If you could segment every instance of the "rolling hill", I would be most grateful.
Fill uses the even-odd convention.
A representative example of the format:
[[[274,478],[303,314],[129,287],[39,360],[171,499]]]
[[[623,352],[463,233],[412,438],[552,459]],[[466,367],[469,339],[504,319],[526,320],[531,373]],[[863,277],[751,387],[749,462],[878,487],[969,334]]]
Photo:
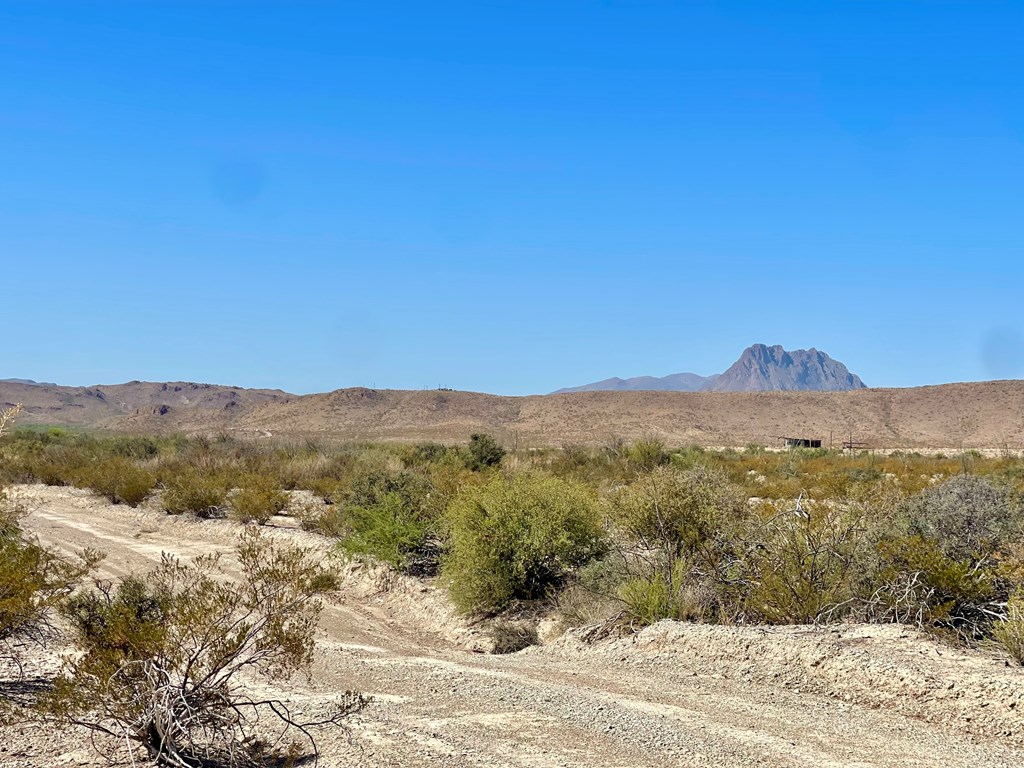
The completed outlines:
[[[336,440],[462,441],[475,431],[489,431],[509,445],[538,446],[580,443],[600,444],[615,438],[659,437],[671,445],[743,445],[754,442],[772,445],[783,435],[835,440],[836,445],[850,437],[880,448],[1024,448],[1024,381],[996,381],[898,389],[861,389],[833,392],[696,392],[609,391],[514,397],[455,391],[409,391],[354,388],[297,397],[278,390],[254,390],[205,384],[132,382],[113,386],[76,387],[0,382],[0,404],[24,403],[23,423],[72,426],[133,433],[229,433],[246,436]]]

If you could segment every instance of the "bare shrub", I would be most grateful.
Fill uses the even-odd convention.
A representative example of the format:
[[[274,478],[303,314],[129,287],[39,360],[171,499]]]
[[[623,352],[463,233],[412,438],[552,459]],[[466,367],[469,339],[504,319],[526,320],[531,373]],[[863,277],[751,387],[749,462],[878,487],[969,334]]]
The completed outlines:
[[[334,586],[334,577],[310,551],[273,541],[252,527],[241,533],[238,554],[241,576],[237,581],[228,579],[216,556],[199,557],[188,566],[165,554],[158,568],[143,576],[126,577],[116,588],[106,584],[71,598],[63,609],[82,653],[71,658],[41,710],[49,716],[108,735],[141,751],[156,765],[186,768],[214,765],[230,767],[266,765],[268,760],[296,756],[300,750],[290,735],[295,731],[307,737],[315,754],[310,727],[337,723],[364,704],[362,697],[346,692],[333,712],[313,724],[296,721],[282,701],[248,695],[242,678],[282,679],[309,669],[321,604],[317,596]]]
[[[506,654],[515,653],[533,645],[537,645],[539,641],[536,627],[529,623],[506,620],[495,620],[490,629],[490,635],[493,641],[492,654]]]

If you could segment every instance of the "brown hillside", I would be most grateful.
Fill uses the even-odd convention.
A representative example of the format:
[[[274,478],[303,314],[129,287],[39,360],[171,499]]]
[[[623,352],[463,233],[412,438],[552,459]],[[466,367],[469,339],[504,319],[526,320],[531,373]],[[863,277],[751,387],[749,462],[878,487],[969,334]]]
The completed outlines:
[[[280,402],[294,397],[279,390],[261,390],[185,382],[156,383],[135,381],[124,384],[75,387],[2,381],[0,385],[0,406],[20,403],[25,407],[22,423],[89,427],[118,430],[146,429],[161,432],[219,427],[229,427],[239,414],[266,402]]]
[[[27,408],[22,422],[84,426],[131,432],[209,432],[227,430],[242,434],[356,440],[465,440],[474,431],[490,431],[508,443],[522,446],[604,442],[612,438],[659,437],[671,445],[744,445],[749,442],[772,444],[782,435],[822,438],[827,446],[831,431],[837,445],[850,435],[875,447],[959,448],[1024,448],[1024,381],[999,381],[901,389],[865,389],[846,392],[774,392],[706,393],[635,391],[586,392],[526,397],[506,397],[467,392],[348,389],[299,397],[275,390],[256,390],[188,383],[144,383],[76,388],[0,382],[0,403],[22,402]]]

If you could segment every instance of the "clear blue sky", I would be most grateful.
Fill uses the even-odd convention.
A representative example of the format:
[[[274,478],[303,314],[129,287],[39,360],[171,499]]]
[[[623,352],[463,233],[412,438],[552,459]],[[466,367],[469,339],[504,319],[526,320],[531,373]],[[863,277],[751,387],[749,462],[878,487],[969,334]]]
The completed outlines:
[[[1024,376],[1024,2],[810,2],[485,2],[45,2],[0,2],[0,259],[3,278],[1,375],[78,384],[184,379],[310,392],[355,385],[400,388],[443,386],[511,394],[542,392],[612,376],[722,371],[752,342],[824,349],[876,387]]]

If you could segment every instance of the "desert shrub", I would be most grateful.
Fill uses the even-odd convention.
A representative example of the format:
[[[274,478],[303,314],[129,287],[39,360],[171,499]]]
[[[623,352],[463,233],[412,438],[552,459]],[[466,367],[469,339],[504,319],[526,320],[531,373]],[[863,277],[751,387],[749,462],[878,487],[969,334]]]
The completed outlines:
[[[412,472],[363,467],[354,471],[347,484],[334,494],[335,503],[302,520],[303,527],[340,540],[341,547],[350,554],[372,556],[401,570],[425,575],[435,571],[439,552],[434,535],[438,513],[433,483],[422,475]]]
[[[345,521],[341,536],[341,547],[350,554],[369,555],[388,563],[400,570],[406,570],[415,562],[419,562],[418,554],[423,553],[431,528],[431,521],[414,508],[410,507],[399,493],[393,491],[375,504],[365,507],[350,507],[345,510]]]
[[[160,452],[160,446],[156,438],[145,436],[118,436],[110,440],[109,451],[114,455],[138,461],[142,461],[157,456]]]
[[[65,559],[26,536],[19,525],[19,512],[11,507],[5,498],[0,498],[0,615],[0,654],[16,658],[27,640],[40,640],[49,628],[52,611],[73,591],[80,579],[94,567],[100,558],[95,552],[83,552],[76,561]]]
[[[424,508],[432,490],[430,482],[422,475],[407,471],[395,471],[374,468],[364,471],[356,471],[350,477],[342,495],[342,504],[347,507],[371,507],[381,503],[386,497],[392,494],[398,495],[406,506],[413,509],[420,510]]]
[[[985,478],[968,475],[958,475],[907,500],[903,509],[911,533],[935,542],[945,554],[955,559],[971,559],[999,550],[1021,534],[1024,512],[1020,500],[1016,495]]]
[[[445,459],[450,454],[450,449],[441,443],[427,442],[425,443],[418,443],[410,448],[406,460],[407,463],[415,466],[419,466],[436,463]]]
[[[50,635],[53,628],[51,620],[55,611],[102,558],[94,551],[81,551],[75,559],[66,558],[42,546],[23,531],[20,525],[21,510],[8,499],[5,491],[0,488],[0,658],[11,661],[17,670],[24,670],[21,657],[26,647],[44,642]],[[9,707],[29,703],[8,697],[0,690],[0,720]]]
[[[1019,664],[1024,665],[1024,592],[1011,598],[1008,602],[1005,616],[994,624],[992,632],[995,639],[1012,658]]]
[[[468,489],[453,502],[446,513],[450,534],[449,552],[442,565],[442,572],[454,602],[463,612],[488,612],[500,610],[516,599],[530,600],[544,597],[561,583],[570,570],[601,554],[604,549],[604,539],[596,504],[584,486],[554,477],[524,474],[510,479],[497,475],[484,485]]]
[[[47,485],[60,486],[75,485],[81,475],[81,470],[90,464],[90,457],[80,447],[58,443],[47,443],[33,445],[21,458],[20,463],[25,474],[40,483]]]
[[[629,575],[615,556],[606,556],[590,561],[577,570],[558,593],[555,598],[560,617],[568,626],[578,626],[603,622],[623,611],[623,602],[619,595],[622,585],[629,579]]]
[[[156,476],[127,459],[121,458],[108,458],[81,469],[75,483],[83,485],[99,495],[104,497],[114,504],[125,504],[135,507],[144,501],[152,492],[156,484]]]
[[[900,516],[877,543],[880,562],[873,580],[876,588],[869,602],[875,619],[911,622],[971,641],[991,637],[1011,591],[1020,584],[1021,569],[1016,566],[1015,545],[1021,533],[1022,513],[1019,498],[1011,491],[981,477],[963,475],[926,489],[899,505]],[[1004,632],[1012,630],[1012,623],[1001,628]]]
[[[221,515],[226,503],[231,482],[222,476],[202,474],[196,470],[186,469],[175,475],[166,482],[162,500],[164,509],[170,514],[177,515],[187,513],[191,513],[201,517],[212,517]]]
[[[185,566],[167,554],[154,572],[126,578],[115,588],[105,584],[69,599],[63,610],[80,652],[71,658],[41,707],[48,716],[112,736],[161,766],[264,766],[284,757],[299,757],[296,747],[280,747],[290,728],[309,737],[308,725],[294,721],[285,703],[248,695],[239,678],[283,679],[310,666],[314,644],[314,634],[321,606],[318,596],[335,585],[334,577],[311,552],[270,540],[254,528],[242,533],[238,550],[239,580],[228,579],[216,557],[204,556]],[[363,704],[362,697],[345,693],[332,713],[319,720],[334,724]],[[277,738],[265,742],[255,730],[258,721],[262,729],[272,722],[280,726]]]
[[[330,476],[318,476],[309,480],[307,487],[313,494],[319,498],[326,504],[334,504],[339,497],[342,487],[341,481],[334,477]]]
[[[787,510],[754,527],[744,542],[741,555],[733,565],[733,582],[728,589],[733,603],[747,619],[773,623],[811,623],[827,618],[840,618],[852,609],[851,601],[861,594],[874,560],[864,512],[860,505],[841,503],[812,504],[805,500],[799,511]]]
[[[668,578],[678,559],[701,560],[708,566],[717,563],[726,532],[746,515],[746,509],[736,489],[721,473],[699,466],[685,471],[670,466],[657,468],[640,476],[630,485],[620,489],[610,497],[608,506],[609,516],[626,538],[629,546],[644,552],[655,552],[662,554],[663,564],[657,571]]]
[[[703,592],[704,585],[691,578],[684,561],[679,560],[667,575],[663,570],[652,570],[653,575],[632,576],[618,587],[618,595],[624,606],[623,615],[632,622],[641,625],[649,625],[663,619],[686,621],[700,620],[704,618],[711,602]],[[633,567],[632,572],[637,573],[639,569]]]
[[[499,465],[506,454],[505,450],[490,434],[475,433],[471,435],[469,443],[466,449],[466,463],[467,467],[476,471]]]
[[[300,525],[304,530],[317,533],[327,537],[340,539],[348,535],[351,530],[351,519],[344,507],[337,505],[330,505],[320,509],[313,509],[300,517]]]
[[[538,644],[539,640],[536,627],[529,623],[498,619],[490,627],[489,633],[493,642],[492,653],[497,654],[508,654],[517,652]]]
[[[20,521],[23,511],[9,499],[6,489],[0,486],[0,653],[17,661],[25,640],[39,640],[46,632],[53,609],[71,593],[81,578],[93,568],[100,558],[98,554],[90,551],[81,552],[77,562],[72,562],[43,547],[22,531]],[[0,410],[0,438],[4,434],[20,412],[20,405]]]
[[[626,450],[626,456],[630,464],[635,468],[646,471],[650,471],[656,467],[669,463],[670,457],[663,442],[655,438],[637,439]]]
[[[871,599],[872,619],[912,623],[924,627],[951,632],[966,640],[977,640],[989,635],[993,618],[1000,616],[1000,594],[1002,586],[994,569],[972,559],[955,559],[944,551],[940,542],[916,535],[886,538],[878,544],[881,562],[875,578],[876,587]]]
[[[275,515],[288,508],[289,496],[270,478],[259,476],[251,476],[243,479],[241,487],[230,499],[232,517],[240,522],[264,525]]]

